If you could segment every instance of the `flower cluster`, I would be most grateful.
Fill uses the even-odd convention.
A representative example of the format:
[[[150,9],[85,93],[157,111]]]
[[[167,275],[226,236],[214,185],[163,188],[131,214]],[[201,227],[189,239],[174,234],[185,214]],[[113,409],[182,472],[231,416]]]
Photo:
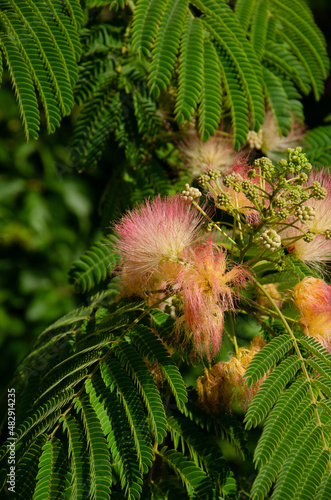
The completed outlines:
[[[182,300],[183,315],[179,319],[179,324],[183,324],[187,341],[193,333],[194,344],[199,352],[203,348],[208,358],[216,356],[221,344],[225,310],[234,310],[234,302],[239,290],[244,287],[251,274],[242,266],[234,266],[229,271],[228,260],[224,252],[220,248],[213,244],[211,238],[197,247],[192,248],[191,256],[186,265],[182,267],[178,275],[177,284],[180,291],[179,295]]]
[[[126,214],[113,228],[118,237],[117,250],[122,256],[121,276],[124,292],[128,295],[145,296],[158,293],[164,296],[170,290],[170,294],[179,298],[180,310],[176,327],[178,344],[183,346],[192,341],[192,357],[205,355],[210,358],[216,355],[221,345],[225,311],[234,309],[234,303],[239,294],[239,290],[245,285],[251,274],[241,265],[231,266],[225,253],[209,239],[203,239],[199,233],[202,223],[201,213],[179,196],[168,197],[164,199],[158,198]]]

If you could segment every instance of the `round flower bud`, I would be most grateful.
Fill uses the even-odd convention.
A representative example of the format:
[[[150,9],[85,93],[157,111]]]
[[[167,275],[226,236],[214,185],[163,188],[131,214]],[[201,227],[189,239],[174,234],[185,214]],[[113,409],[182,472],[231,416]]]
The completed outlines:
[[[261,243],[267,248],[273,250],[280,247],[281,245],[281,237],[275,232],[277,231],[270,229],[272,230],[267,230],[262,233],[259,237]]]

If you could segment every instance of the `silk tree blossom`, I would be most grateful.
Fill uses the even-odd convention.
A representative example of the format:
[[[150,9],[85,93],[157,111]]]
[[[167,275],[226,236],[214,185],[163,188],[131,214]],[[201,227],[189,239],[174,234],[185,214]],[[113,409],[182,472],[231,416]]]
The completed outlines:
[[[329,349],[331,346],[331,286],[321,279],[317,279],[312,277],[306,277],[294,287],[294,301],[300,313],[301,318],[300,321],[304,327],[307,334],[320,340],[323,345]]]
[[[282,242],[286,245],[289,251],[293,253],[296,258],[316,267],[325,262],[331,260],[331,241],[329,235],[331,228],[331,176],[325,169],[319,172],[312,171],[307,182],[303,186],[304,190],[316,183],[320,183],[321,187],[326,193],[326,197],[322,199],[311,198],[305,202],[303,206],[310,207],[316,215],[310,220],[295,222],[295,226],[290,226],[281,232],[282,238],[287,240]],[[303,238],[305,232],[310,232],[310,242]],[[294,215],[286,222],[293,223],[294,221]]]
[[[287,148],[293,148],[299,145],[302,141],[306,129],[293,119],[291,128],[287,136],[281,135],[275,119],[271,110],[267,110],[265,116],[264,122],[258,133],[251,131],[248,133],[247,140],[249,147],[259,149],[268,157],[272,160],[277,161],[281,158],[282,153],[286,152]]]
[[[210,359],[216,355],[219,350],[222,340],[222,334],[224,323],[224,314],[226,310],[234,310],[235,302],[241,288],[245,286],[250,274],[243,266],[235,266],[229,269],[225,253],[209,239],[192,250],[188,264],[182,267],[177,280],[178,288],[178,294],[182,301],[183,314],[176,323],[179,337],[183,326],[185,337],[183,346],[192,338],[193,345],[195,353],[201,356],[205,355]]]
[[[203,173],[203,171],[207,171],[212,168],[218,171],[220,177],[228,174],[236,163],[238,154],[234,151],[230,140],[221,136],[219,131],[214,137],[210,137],[208,141],[204,142],[199,138],[195,130],[189,133],[189,136],[186,140],[179,144],[179,149],[181,152],[186,163],[186,167],[191,173],[194,179]]]
[[[203,218],[199,211],[183,200],[178,194],[174,196],[168,196],[163,199],[159,196],[128,212],[114,227],[115,233],[118,237],[116,248],[122,259],[122,276],[126,292],[144,296],[144,288],[154,286],[160,279],[171,282],[177,277],[180,265],[180,260],[188,249],[198,238]]]

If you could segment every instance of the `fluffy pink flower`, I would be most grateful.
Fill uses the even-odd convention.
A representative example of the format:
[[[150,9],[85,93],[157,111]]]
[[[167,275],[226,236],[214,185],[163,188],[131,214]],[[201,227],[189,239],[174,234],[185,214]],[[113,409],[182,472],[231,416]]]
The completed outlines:
[[[316,181],[320,183],[322,187],[326,189],[327,195],[323,200],[310,199],[303,204],[312,207],[315,211],[315,216],[313,220],[304,223],[298,222],[294,225],[297,227],[290,227],[281,232],[282,238],[296,238],[303,235],[302,231],[309,231],[315,234],[314,239],[310,242],[306,242],[301,238],[296,241],[286,240],[286,245],[289,251],[293,253],[296,258],[316,267],[325,262],[331,259],[331,240],[326,239],[323,233],[328,229],[331,230],[331,175],[325,170],[318,172],[311,171],[308,181],[303,187],[306,188],[311,185]],[[294,221],[293,217],[287,222]]]
[[[184,325],[186,341],[190,339],[193,333],[193,343],[197,353],[203,356],[204,352],[210,358],[216,355],[221,345],[224,320],[224,312],[229,309],[234,311],[234,303],[239,294],[239,289],[243,286],[251,274],[241,266],[236,266],[228,271],[226,256],[220,248],[214,245],[210,239],[193,250],[189,263],[181,269],[177,281],[183,306],[183,315],[179,320],[177,326]]]
[[[300,312],[301,322],[305,328],[306,333],[319,339],[323,344],[330,343],[331,339],[331,287],[321,279],[317,279],[312,277],[307,277],[295,286],[294,293],[295,303]]]
[[[202,220],[200,212],[182,199],[179,195],[167,197],[163,199],[159,196],[124,215],[120,222],[114,224],[114,230],[118,237],[117,250],[122,257],[122,275],[126,291],[143,296],[143,288],[150,282],[156,279],[162,265],[164,266],[162,279],[172,274],[178,266],[178,260],[185,250],[197,239]]]

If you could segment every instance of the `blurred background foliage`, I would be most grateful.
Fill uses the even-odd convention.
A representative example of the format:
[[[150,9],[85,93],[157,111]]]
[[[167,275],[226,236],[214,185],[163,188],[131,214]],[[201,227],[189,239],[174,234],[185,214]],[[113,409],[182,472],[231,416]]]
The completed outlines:
[[[38,141],[31,140],[26,144],[9,78],[5,76],[0,93],[0,181],[0,325],[1,371],[0,378],[3,389],[12,377],[16,366],[29,350],[36,336],[52,322],[86,300],[82,295],[77,294],[68,279],[68,272],[72,264],[92,243],[100,238],[107,224],[102,218],[102,207],[107,189],[112,189],[115,196],[122,198],[121,209],[125,210],[129,199],[136,200],[144,197],[134,179],[134,166],[128,171],[125,185],[119,173],[125,157],[123,149],[110,139],[97,168],[78,174],[72,152],[72,131],[77,118],[77,110],[68,118],[64,119],[60,128],[53,135],[47,135],[45,125]],[[326,83],[324,95],[317,104],[312,95],[303,99],[306,122],[309,127],[322,125],[324,119],[331,110],[331,78]],[[326,37],[330,55],[331,51],[330,17],[331,5],[330,0],[308,0],[316,21]],[[256,323],[239,327],[243,344],[247,344],[255,332]],[[185,375],[189,384],[196,378],[196,373],[190,373],[191,367]],[[130,174],[133,185],[129,196],[122,190],[130,184]],[[230,350],[230,343],[225,342],[223,352]],[[105,7],[104,14],[106,19],[108,14]],[[167,155],[167,147],[162,154]]]

